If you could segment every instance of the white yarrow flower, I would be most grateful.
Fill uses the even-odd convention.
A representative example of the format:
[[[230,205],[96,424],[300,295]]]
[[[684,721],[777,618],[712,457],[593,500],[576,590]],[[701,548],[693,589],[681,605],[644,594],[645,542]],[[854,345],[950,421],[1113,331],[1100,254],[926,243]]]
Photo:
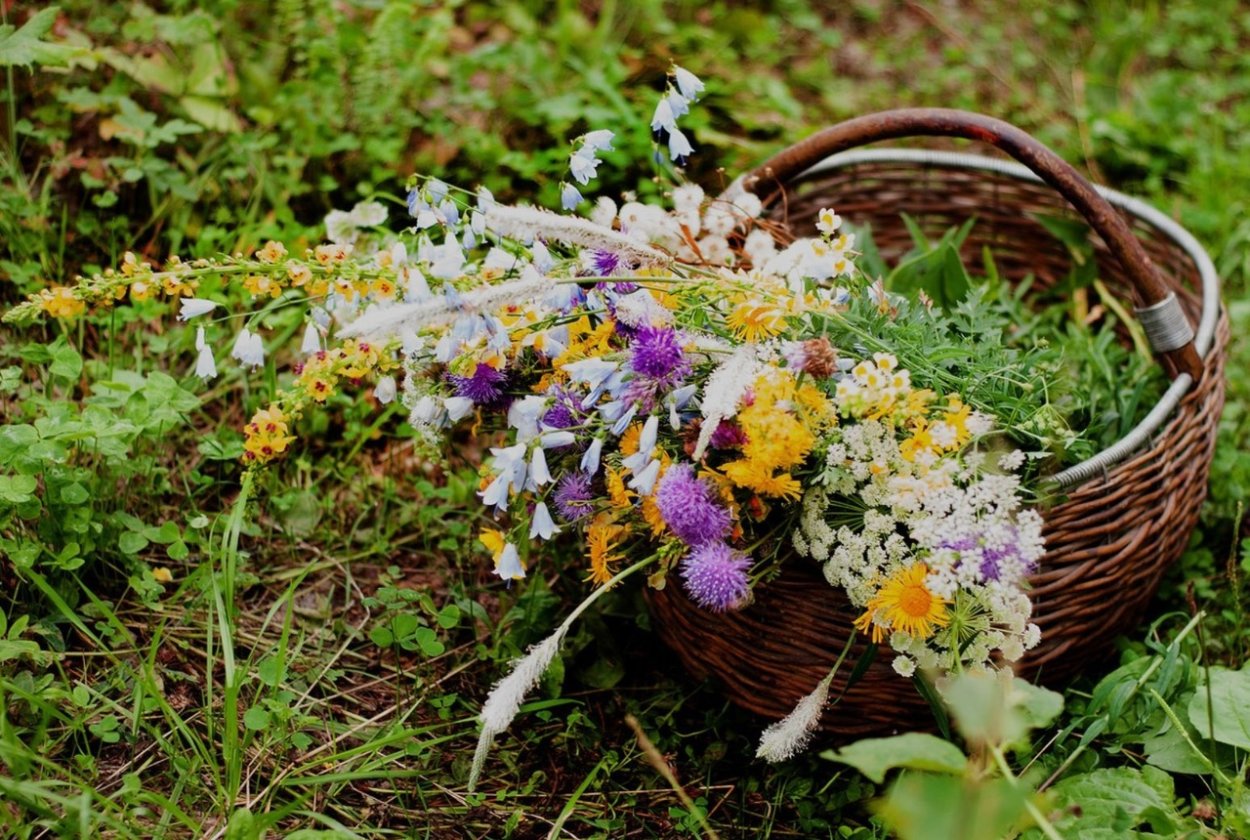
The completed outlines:
[[[842,220],[840,216],[830,208],[823,208],[818,213],[816,226],[819,231],[827,235],[832,235],[842,225]]]

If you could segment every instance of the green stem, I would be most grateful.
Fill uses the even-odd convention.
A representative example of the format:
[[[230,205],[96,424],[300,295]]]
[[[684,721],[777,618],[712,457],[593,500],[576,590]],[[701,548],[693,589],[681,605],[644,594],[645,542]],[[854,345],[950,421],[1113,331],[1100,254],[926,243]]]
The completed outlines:
[[[1008,764],[1004,755],[999,747],[990,745],[989,749],[1000,771],[1013,787],[1017,788],[1024,795],[1024,805],[1027,812],[1034,821],[1041,832],[1050,840],[1064,840],[1047,818],[1041,812],[1029,797],[1028,791],[1023,788]]]

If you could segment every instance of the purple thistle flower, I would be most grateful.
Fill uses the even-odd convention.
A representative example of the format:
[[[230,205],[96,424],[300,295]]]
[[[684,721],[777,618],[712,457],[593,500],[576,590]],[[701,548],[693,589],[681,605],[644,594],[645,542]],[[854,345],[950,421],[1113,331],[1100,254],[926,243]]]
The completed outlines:
[[[659,327],[643,326],[638,328],[632,347],[631,368],[639,375],[670,384],[674,384],[690,371],[690,362],[686,359],[678,334],[671,327]]]
[[[731,519],[729,511],[716,501],[711,487],[695,475],[692,467],[681,463],[668,469],[657,486],[655,500],[662,519],[675,534],[688,545],[697,546],[722,540],[730,533]]]
[[[557,512],[566,522],[575,522],[593,512],[593,496],[590,476],[579,471],[567,473],[559,480],[554,496]]]
[[[681,571],[687,592],[698,605],[707,609],[720,612],[739,606],[744,602],[751,590],[746,572],[751,567],[751,559],[721,542],[711,542],[694,549],[682,562]]]
[[[612,276],[625,264],[620,255],[613,252],[601,250],[595,250],[590,257],[590,267],[595,276],[608,277]]]
[[[454,388],[457,396],[469,398],[481,406],[495,407],[504,401],[503,387],[508,375],[486,364],[478,363],[473,374],[467,377],[448,373],[447,378]]]

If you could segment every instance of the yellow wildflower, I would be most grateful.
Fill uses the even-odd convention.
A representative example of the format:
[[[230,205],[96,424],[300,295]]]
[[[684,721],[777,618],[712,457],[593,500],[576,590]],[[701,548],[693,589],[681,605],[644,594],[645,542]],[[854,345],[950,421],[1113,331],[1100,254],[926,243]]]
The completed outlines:
[[[478,538],[482,545],[486,547],[494,559],[498,560],[504,549],[506,544],[506,540],[502,531],[495,529],[484,528],[480,533]]]
[[[933,439],[928,422],[923,418],[917,418],[913,424],[912,435],[900,443],[900,455],[909,462],[915,461],[921,453],[930,453],[936,455],[938,448]]]
[[[262,297],[266,295],[277,298],[281,295],[283,290],[280,281],[275,277],[265,274],[255,274],[246,276],[243,282],[244,288],[254,297]]]
[[[384,277],[379,277],[372,282],[371,291],[380,298],[387,299],[394,297],[396,290],[395,283],[391,279]]]
[[[781,333],[785,328],[784,312],[774,305],[753,298],[738,304],[729,315],[726,322],[737,338],[749,342],[756,342],[771,338]]]
[[[152,287],[148,282],[137,280],[129,286],[129,292],[131,300],[137,302],[150,299],[152,292]]]
[[[256,253],[256,257],[260,262],[270,264],[276,263],[283,259],[287,254],[287,250],[284,245],[276,241],[270,240]]]
[[[588,579],[597,585],[605,584],[613,577],[609,565],[622,559],[621,555],[614,553],[614,543],[625,530],[622,526],[615,524],[609,515],[600,513],[592,522],[588,529],[587,538],[591,571]]]
[[[927,639],[940,627],[946,626],[949,622],[944,600],[928,590],[925,582],[929,571],[925,563],[915,563],[890,576],[866,605],[866,611],[855,621],[855,627],[862,632],[872,629],[872,640],[880,643],[888,630],[900,631],[915,639]]]
[[[309,283],[312,278],[312,271],[310,267],[304,264],[295,262],[287,262],[287,273],[293,287],[299,288]]]
[[[85,303],[74,296],[72,289],[59,285],[42,291],[40,303],[43,310],[53,317],[66,319],[81,315],[86,309]]]
[[[257,411],[245,428],[245,460],[265,463],[281,455],[295,438],[288,433],[288,419],[277,404],[272,404],[268,407]]]
[[[632,500],[635,494],[625,486],[623,471],[611,469],[609,466],[606,470],[606,484],[609,498],[614,507],[621,510],[627,510],[632,508]]]
[[[349,247],[344,245],[328,244],[318,245],[314,250],[314,256],[317,261],[324,266],[333,263],[340,263],[345,261],[349,255],[350,251]]]
[[[166,273],[161,279],[161,285],[165,294],[172,297],[195,297],[199,286],[199,281],[193,278],[179,277]]]

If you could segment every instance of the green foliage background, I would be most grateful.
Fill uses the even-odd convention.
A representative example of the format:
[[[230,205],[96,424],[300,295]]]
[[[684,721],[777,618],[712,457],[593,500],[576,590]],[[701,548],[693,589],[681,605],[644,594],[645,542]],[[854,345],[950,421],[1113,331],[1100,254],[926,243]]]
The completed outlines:
[[[273,476],[260,509],[223,518],[238,491],[239,424],[274,389],[283,358],[249,380],[229,372],[206,390],[189,377],[193,338],[154,302],[76,324],[0,335],[0,825],[15,836],[501,836],[699,836],[707,819],[723,836],[884,837],[865,803],[881,789],[849,768],[810,756],[775,770],[747,761],[760,725],[656,655],[640,605],[624,592],[580,629],[512,737],[495,752],[488,792],[465,796],[463,783],[477,705],[508,659],[547,631],[579,596],[576,575],[537,577],[509,591],[488,574],[471,537],[477,526],[471,466],[433,470],[413,453],[396,412],[344,397],[303,432],[310,444]],[[1144,196],[1196,233],[1217,260],[1236,336],[1250,328],[1250,10],[1235,2],[920,3],[916,2],[409,2],[317,0],[103,3],[69,0],[57,12],[1,1],[0,302],[117,262],[127,249],[155,259],[251,250],[268,239],[316,242],[324,213],[373,195],[396,199],[413,171],[552,205],[572,136],[596,127],[618,132],[597,184],[603,194],[654,193],[646,119],[672,59],[707,81],[709,93],[688,118],[697,150],[689,175],[711,190],[777,149],[839,119],[903,104],[979,109],[1021,125],[1101,181]],[[1247,649],[1242,508],[1248,489],[1246,345],[1234,343],[1228,397],[1204,522],[1155,607],[1156,625],[1122,644],[1122,668],[1069,689],[1065,716],[1012,753],[1017,767],[1069,774],[1046,803],[1081,837],[1074,803],[1129,836],[1235,836],[1247,824],[1244,792],[1211,768],[1241,769],[1247,744],[1213,733],[1197,768],[1165,710],[1202,721],[1203,664],[1241,665]],[[634,713],[694,799],[683,803],[647,762],[622,719]],[[1140,805],[1117,811],[1081,798],[1082,785],[1113,800],[1132,788]],[[1143,756],[1177,754],[1165,783]],[[1206,610],[1196,631],[1177,634],[1194,609]]]

